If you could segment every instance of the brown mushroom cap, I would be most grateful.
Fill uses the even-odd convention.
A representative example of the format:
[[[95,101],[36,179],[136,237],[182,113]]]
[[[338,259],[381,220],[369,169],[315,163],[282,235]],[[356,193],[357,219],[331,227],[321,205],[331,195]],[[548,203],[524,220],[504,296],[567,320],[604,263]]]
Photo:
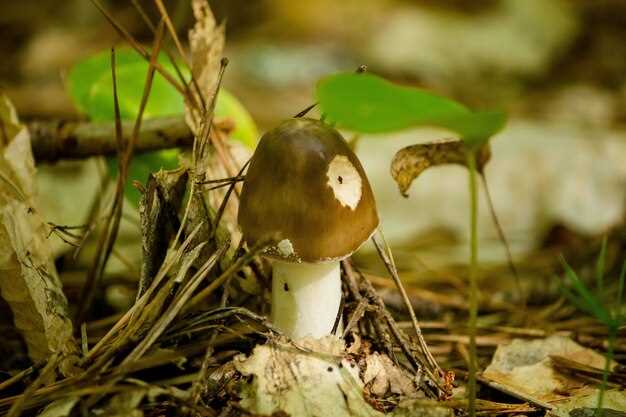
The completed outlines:
[[[278,243],[266,251],[266,255],[289,261],[314,263],[342,259],[352,254],[371,236],[379,222],[374,197],[366,175],[358,159],[338,131],[321,121],[303,118],[287,120],[274,129],[263,135],[252,158],[243,186],[238,215],[238,220],[246,240],[250,244],[267,239],[275,238]]]

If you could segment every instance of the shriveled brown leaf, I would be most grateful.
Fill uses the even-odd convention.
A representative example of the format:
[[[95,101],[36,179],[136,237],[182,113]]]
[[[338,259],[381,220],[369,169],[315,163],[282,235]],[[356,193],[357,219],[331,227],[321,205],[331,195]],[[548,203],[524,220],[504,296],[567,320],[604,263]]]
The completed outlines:
[[[391,163],[391,175],[397,183],[401,193],[404,197],[408,197],[408,190],[414,179],[418,177],[421,173],[429,167],[446,164],[455,164],[466,165],[466,149],[462,141],[455,139],[447,139],[442,141],[413,145],[403,148],[397,152]],[[477,167],[480,172],[489,160],[491,155],[489,146],[487,145],[480,149],[477,155]]]
[[[47,238],[48,228],[37,208],[35,180],[35,167],[28,130],[19,123],[15,110],[6,96],[0,96],[0,124],[3,133],[0,142],[0,249],[0,292],[12,310],[15,325],[22,335],[28,347],[29,355],[33,361],[45,360],[53,353],[72,354],[77,349],[72,334],[72,325],[68,312],[68,306],[54,264],[49,242]],[[66,373],[71,372],[69,365],[61,369]]]
[[[386,354],[380,354],[376,352],[367,356],[366,360],[365,371],[363,375],[363,381],[369,388],[370,392],[374,395],[380,397],[390,394],[396,394],[408,397],[416,397],[418,393],[417,387],[413,379],[405,372],[400,368],[396,366]]]
[[[198,103],[204,102],[208,104],[215,91],[217,82],[225,39],[224,25],[217,25],[215,18],[206,0],[192,0],[191,4],[196,22],[194,26],[189,32],[189,39],[191,54],[192,75],[198,86],[202,97],[198,96],[194,87],[190,88]],[[197,109],[186,104],[186,122],[197,136],[200,132],[203,114]]]
[[[143,263],[141,271],[141,277],[137,294],[137,299],[144,293],[156,275],[167,253],[168,245],[178,226],[176,214],[180,209],[186,188],[188,174],[186,170],[180,169],[171,171],[159,171],[149,177],[146,191],[142,196],[139,207],[140,221],[142,232],[142,245]]]
[[[545,339],[530,340],[515,339],[510,344],[499,346],[491,363],[483,373],[483,377],[505,387],[517,396],[537,404],[544,404],[550,408],[549,404],[557,403],[571,397],[582,397],[595,392],[595,384],[589,385],[582,380],[569,377],[556,370],[550,356],[556,355],[584,365],[600,368],[604,366],[604,357],[598,353],[582,346],[566,337],[560,336],[552,336]]]

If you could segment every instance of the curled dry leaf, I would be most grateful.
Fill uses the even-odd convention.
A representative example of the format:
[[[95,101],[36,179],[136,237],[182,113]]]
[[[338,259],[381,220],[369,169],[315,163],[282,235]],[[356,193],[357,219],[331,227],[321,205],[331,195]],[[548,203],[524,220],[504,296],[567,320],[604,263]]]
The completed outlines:
[[[48,229],[38,209],[36,200],[35,169],[28,130],[19,123],[15,110],[6,96],[0,96],[0,249],[0,292],[12,310],[15,325],[27,344],[29,355],[33,361],[46,360],[52,353],[59,352],[66,355],[67,360],[61,363],[62,373],[71,373],[71,359],[76,348],[72,333],[72,324],[68,314],[68,306],[53,261],[53,257],[47,237]]]
[[[397,183],[401,193],[404,197],[408,197],[408,190],[414,179],[418,177],[423,171],[430,167],[445,164],[455,164],[466,165],[466,148],[462,141],[455,139],[447,139],[442,141],[413,145],[403,148],[397,152],[391,163],[391,175]],[[477,167],[480,172],[489,160],[491,155],[489,145],[481,147],[477,154]]]
[[[190,87],[197,103],[203,102],[208,104],[215,91],[225,39],[224,25],[217,25],[215,18],[206,0],[192,0],[191,4],[196,22],[194,26],[189,32],[189,40],[191,51],[191,68],[193,77],[200,91],[200,98],[196,89]],[[199,135],[203,115],[195,108],[186,103],[186,120],[193,133]]]

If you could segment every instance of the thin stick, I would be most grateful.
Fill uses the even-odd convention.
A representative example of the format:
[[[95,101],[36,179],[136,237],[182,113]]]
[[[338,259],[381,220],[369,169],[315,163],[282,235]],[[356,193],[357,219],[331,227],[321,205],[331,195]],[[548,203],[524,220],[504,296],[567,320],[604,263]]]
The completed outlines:
[[[90,0],[112,26],[130,45],[136,51],[145,59],[149,61],[152,59],[150,55],[124,28],[115,21],[111,15],[102,5],[99,0]],[[174,77],[157,62],[154,65],[154,69],[160,73],[171,85],[183,95],[185,95],[185,90],[181,84],[173,78]]]
[[[157,7],[158,8],[162,18],[163,18],[173,40],[180,55],[183,59],[188,67],[191,68],[191,63],[187,54],[185,53],[169,15],[162,1],[163,0],[154,0]]]
[[[191,72],[191,81],[198,96],[192,94],[188,84],[184,78],[177,62],[173,55],[168,48],[163,48],[176,72],[179,79],[185,90],[185,96],[191,105],[195,108],[200,108],[203,112],[206,110],[206,106],[196,79]],[[138,0],[130,0],[146,24],[155,35],[156,31],[155,26],[143,8],[139,3]],[[199,107],[196,98],[197,96],[200,100],[200,105]],[[187,67],[191,70],[190,66]]]
[[[101,279],[115,242],[119,228],[123,205],[124,185],[127,179],[128,169],[133,153],[134,145],[138,139],[144,112],[151,90],[155,70],[155,66],[162,43],[164,32],[164,26],[162,21],[158,28],[146,78],[142,97],[130,142],[127,147],[123,149],[121,120],[117,95],[115,60],[114,50],[112,48],[112,67],[113,87],[116,127],[116,138],[120,147],[119,168],[115,197],[110,214],[105,224],[104,233],[98,243],[97,259],[94,265],[90,270],[81,294],[81,303],[78,310],[77,317],[78,324],[84,321],[85,317],[95,295],[96,285]]]
[[[515,265],[509,243],[496,213],[495,207],[490,192],[485,173],[481,171],[480,176],[485,192],[486,198],[494,225],[495,225],[500,240],[504,246],[506,253],[509,267],[514,276],[516,288],[521,304],[522,310],[522,314],[524,317],[527,306],[527,300],[526,293],[522,290],[521,282],[518,271]]]
[[[96,255],[93,266],[89,269],[84,286],[81,291],[80,302],[77,311],[76,321],[79,323],[83,322],[93,299],[97,283],[100,281],[100,276],[103,271],[106,264],[115,239],[116,228],[115,224],[119,225],[121,213],[121,209],[118,209],[119,198],[118,197],[120,186],[119,187],[120,178],[118,178],[118,186],[116,190],[116,195],[113,204],[108,215],[107,215],[103,232],[98,240]],[[115,50],[111,47],[111,69],[113,93],[115,118],[115,137],[117,142],[118,154],[121,157],[123,153],[122,133],[117,86]],[[120,163],[120,171],[122,167]]]

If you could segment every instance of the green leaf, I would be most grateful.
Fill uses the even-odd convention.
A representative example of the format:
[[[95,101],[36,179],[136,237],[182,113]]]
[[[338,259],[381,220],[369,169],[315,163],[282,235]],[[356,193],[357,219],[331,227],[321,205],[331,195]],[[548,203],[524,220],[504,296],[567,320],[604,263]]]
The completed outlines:
[[[114,107],[112,95],[112,82],[109,51],[104,51],[74,65],[69,74],[67,86],[71,97],[79,110],[89,115],[92,120],[99,121],[114,120]],[[121,118],[127,120],[134,120],[138,113],[149,63],[132,49],[122,48],[116,51],[116,72]],[[216,100],[215,116],[232,118],[237,127],[231,136],[253,149],[258,139],[258,132],[255,124],[249,113],[236,97],[222,88]],[[184,99],[176,89],[156,71],[155,73],[151,92],[144,114],[144,118],[184,114]],[[164,69],[175,75],[175,68],[162,53],[157,60]],[[182,65],[178,65],[183,77],[188,83],[191,73]]]
[[[68,86],[70,94],[79,110],[89,115],[91,119],[97,121],[114,120],[114,107],[112,93],[112,80],[110,64],[110,51],[104,51],[76,64],[71,70],[68,77]],[[145,59],[131,49],[124,48],[116,51],[116,72],[121,118],[133,120],[137,115],[143,92],[145,80],[149,65]],[[182,97],[175,88],[159,74],[155,73],[150,95],[144,114],[146,118],[179,114],[184,114],[184,102]],[[174,67],[162,54],[158,60],[161,65],[171,73],[175,73]],[[185,78],[189,79],[189,72],[181,69]]]
[[[471,147],[481,145],[504,126],[505,118],[502,112],[473,112],[461,104],[449,99],[415,88],[397,85],[371,74],[341,73],[320,79],[317,88],[317,98],[326,119],[338,127],[364,133],[380,133],[427,125],[444,128],[457,133]]]
[[[112,80],[110,64],[110,51],[104,51],[74,65],[69,74],[67,86],[71,97],[79,110],[85,113],[94,121],[114,121],[114,109]],[[121,119],[134,120],[138,114],[149,64],[145,59],[131,49],[123,48],[116,51],[116,72]],[[179,152],[176,148],[136,155],[131,163],[125,194],[133,204],[138,205],[140,194],[132,185],[133,181],[145,183],[150,173],[162,169],[174,169],[177,165]],[[252,149],[258,140],[258,132],[253,120],[245,108],[233,95],[222,89],[218,95],[215,112],[216,117],[231,117],[237,126],[231,136]],[[154,77],[148,102],[144,111],[144,118],[184,114],[185,109],[183,96],[157,72]],[[160,55],[158,60],[165,70],[175,75],[175,68],[164,55]],[[109,173],[115,178],[118,172],[116,158],[108,158]],[[183,78],[190,80],[190,73],[183,65],[179,65]]]

